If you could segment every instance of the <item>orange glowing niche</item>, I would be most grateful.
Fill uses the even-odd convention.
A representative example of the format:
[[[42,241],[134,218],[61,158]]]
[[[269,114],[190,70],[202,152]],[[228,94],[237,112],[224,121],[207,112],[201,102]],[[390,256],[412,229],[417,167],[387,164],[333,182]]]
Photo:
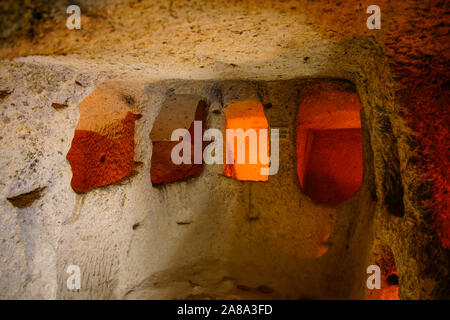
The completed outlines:
[[[301,95],[297,123],[297,173],[302,190],[315,202],[331,205],[337,205],[348,199],[359,190],[361,184],[363,171],[362,152],[362,142],[360,116],[361,105],[357,94],[348,84],[320,83],[306,87]]]
[[[246,100],[233,103],[227,106],[224,110],[226,121],[226,130],[230,129],[237,130],[241,129],[245,132],[249,129],[254,129],[257,137],[257,145],[251,147],[249,136],[245,136],[245,163],[238,163],[238,153],[244,150],[238,150],[238,137],[228,138],[225,145],[228,150],[234,150],[234,163],[225,165],[223,175],[246,181],[268,181],[268,175],[261,174],[261,168],[269,168],[269,164],[261,158],[261,153],[264,157],[269,156],[269,144],[268,140],[260,139],[260,130],[264,129],[268,131],[268,122],[266,118],[262,104],[254,100]],[[256,163],[250,163],[250,153],[254,154],[256,151]],[[223,154],[226,154],[226,149]],[[266,144],[264,147],[262,143]]]
[[[371,290],[366,287],[366,300],[399,300],[399,274],[397,270],[394,255],[391,249],[386,245],[380,243],[376,241],[372,253],[372,264],[380,267],[381,274],[380,281],[380,289],[371,289]]]

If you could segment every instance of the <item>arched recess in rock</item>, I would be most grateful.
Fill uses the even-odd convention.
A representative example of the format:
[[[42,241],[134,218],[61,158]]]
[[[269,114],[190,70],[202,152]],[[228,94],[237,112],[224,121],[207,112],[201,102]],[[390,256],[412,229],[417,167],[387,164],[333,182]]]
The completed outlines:
[[[195,163],[194,156],[196,152],[203,152],[204,144],[202,140],[204,130],[206,102],[200,96],[192,95],[183,95],[173,94],[166,99],[155,121],[150,135],[153,145],[150,174],[152,184],[157,185],[182,180],[200,173],[203,168],[203,163]],[[190,146],[191,150],[190,164],[183,163],[179,164],[175,164],[171,158],[172,151],[175,146],[181,142],[171,140],[172,133],[177,129],[185,129],[189,131],[191,142]],[[201,129],[198,133],[200,138],[197,142],[200,147],[196,151],[194,145],[195,138],[194,125],[194,121],[202,122]]]
[[[131,174],[135,165],[134,156],[134,147],[135,121],[142,116],[136,113],[138,106],[136,98],[139,93],[128,85],[126,89],[123,83],[115,82],[107,82],[101,84],[79,104],[80,119],[75,129],[74,137],[66,157],[71,165],[73,175],[71,182],[73,190],[80,193],[87,192],[93,188],[104,186],[118,182]]]
[[[297,159],[297,173],[301,188],[313,201],[329,205],[337,205],[348,199],[359,190],[362,180],[363,169],[362,154],[362,140],[360,114],[361,104],[358,96],[353,87],[348,83],[326,82],[319,82],[305,87],[301,93],[297,118],[297,135],[296,139]]]
[[[224,155],[226,155],[224,159],[226,163],[224,168],[223,175],[245,181],[268,181],[268,175],[262,174],[261,169],[270,167],[267,161],[269,154],[269,134],[268,122],[264,112],[263,105],[258,101],[252,99],[230,103],[224,110],[226,121],[226,139]],[[261,139],[260,134],[263,134],[261,130],[266,130],[267,134],[267,139]],[[240,161],[240,155],[245,151],[245,157],[244,161]],[[226,158],[233,159],[233,163],[227,163]],[[234,155],[232,158],[229,156],[230,152]],[[266,158],[262,160],[261,155]],[[236,135],[231,135],[233,131]],[[257,161],[251,161],[252,158]]]

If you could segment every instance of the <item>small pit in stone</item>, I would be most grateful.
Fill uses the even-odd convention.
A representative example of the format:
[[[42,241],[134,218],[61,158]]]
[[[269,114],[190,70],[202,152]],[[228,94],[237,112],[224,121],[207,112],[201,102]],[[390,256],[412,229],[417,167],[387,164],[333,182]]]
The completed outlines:
[[[8,197],[7,200],[14,206],[20,208],[26,208],[32,205],[34,201],[38,200],[41,196],[41,192],[47,187],[41,187],[36,189],[29,192],[17,195],[18,196]]]

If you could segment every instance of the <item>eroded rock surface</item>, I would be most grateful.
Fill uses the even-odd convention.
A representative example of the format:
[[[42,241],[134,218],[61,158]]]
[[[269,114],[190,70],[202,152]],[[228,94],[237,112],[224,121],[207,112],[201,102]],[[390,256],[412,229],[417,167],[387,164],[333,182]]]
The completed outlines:
[[[358,1],[251,1],[237,2],[221,1],[95,1],[82,0],[82,30],[68,30],[65,26],[65,3],[58,1],[51,5],[38,1],[21,8],[15,1],[3,1],[6,27],[2,27],[0,77],[0,288],[0,298],[365,298],[366,266],[380,260],[375,257],[381,245],[395,263],[398,278],[398,294],[401,299],[449,298],[449,257],[448,110],[448,1],[378,1],[382,14],[381,30],[366,29],[366,5]],[[236,181],[222,176],[223,166],[207,166],[194,178],[153,188],[150,175],[153,147],[149,135],[168,93],[198,95],[210,103],[205,120],[206,127],[226,128],[224,107],[244,92],[263,105],[269,126],[280,130],[280,172],[264,183]],[[299,97],[315,79],[341,79],[353,82],[362,104],[361,121],[364,172],[360,190],[340,206],[320,206],[302,193],[297,179],[295,135]],[[112,149],[126,153],[126,165],[119,165],[113,180],[129,176],[120,182],[77,195],[71,187],[72,170],[65,156],[78,129],[99,134],[98,140],[114,141]],[[106,81],[121,81],[120,89],[141,92],[120,97],[114,93],[104,95],[124,105],[115,112],[114,102],[101,103],[91,110],[76,107]],[[66,289],[67,267],[73,264],[81,266],[82,290],[75,292]],[[40,198],[21,208],[7,200],[45,186]],[[129,175],[134,161],[143,162],[136,175]],[[134,127],[134,152],[131,157],[131,121]],[[79,188],[84,190],[104,183],[88,182]],[[386,272],[384,284],[396,283]],[[101,162],[102,154],[96,153],[94,158]],[[136,114],[142,114],[141,120],[134,122]],[[120,137],[128,137],[124,148]]]

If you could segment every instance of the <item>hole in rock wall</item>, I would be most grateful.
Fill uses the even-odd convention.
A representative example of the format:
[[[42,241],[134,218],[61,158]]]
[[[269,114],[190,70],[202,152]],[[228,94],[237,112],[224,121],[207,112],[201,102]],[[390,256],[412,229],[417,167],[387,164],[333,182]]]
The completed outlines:
[[[448,38],[450,1],[381,1],[377,2],[347,1],[175,1],[81,1],[81,30],[72,30],[79,17],[66,11],[69,1],[55,1],[50,8],[44,1],[28,1],[26,6],[7,0],[0,14],[7,25],[0,50],[4,60],[0,68],[0,137],[3,152],[0,161],[2,200],[2,270],[0,298],[104,298],[181,299],[185,297],[214,299],[250,297],[340,299],[366,297],[363,281],[368,264],[379,264],[383,272],[382,290],[367,292],[370,299],[413,299],[450,298],[450,209],[449,98]],[[224,162],[227,154],[226,130],[256,130],[256,146],[244,135],[242,146],[233,136],[233,163],[204,164],[194,159],[207,143],[194,141],[196,120],[205,124],[203,128],[223,132]],[[191,136],[189,164],[174,164],[172,154],[179,141],[172,141],[173,131],[182,128]],[[80,265],[82,290],[68,290],[66,267],[72,263]],[[271,166],[260,158],[279,149],[278,172],[270,177],[261,173]],[[279,144],[259,140],[258,132],[279,128]],[[374,237],[383,242],[375,259],[368,261]],[[353,85],[331,77],[342,77],[355,83],[364,106],[364,113]],[[139,160],[146,171],[131,179]],[[93,191],[86,196],[74,193]],[[246,155],[239,161],[239,151]]]
[[[361,184],[363,171],[362,150],[362,140],[360,116],[361,105],[357,94],[349,84],[340,84],[328,82],[310,85],[304,88],[301,95],[297,121],[297,172],[301,188],[313,201],[330,205],[337,205],[348,199],[359,190]]]
[[[168,183],[184,179],[200,173],[204,167],[202,163],[196,164],[194,161],[195,152],[203,152],[203,141],[200,142],[201,150],[194,150],[194,121],[202,121],[202,126],[201,137],[203,137],[206,102],[197,96],[191,95],[172,95],[166,99],[155,121],[150,135],[153,145],[153,149],[151,163],[151,181],[153,185]],[[177,129],[188,129],[191,143],[191,164],[184,163],[176,164],[172,161],[171,156],[173,148],[181,142],[177,141],[171,141],[172,132]]]
[[[315,202],[336,205],[349,198],[360,188],[363,170],[360,111],[361,104],[352,84],[332,80],[317,82],[297,80],[292,82],[266,82],[266,95],[254,95],[249,98],[246,91],[236,97],[232,90],[245,87],[239,83],[227,92],[225,102],[208,95],[210,82],[192,90],[181,86],[176,89],[187,94],[176,94],[165,87],[159,92],[168,92],[153,123],[149,137],[152,142],[150,177],[153,186],[173,183],[194,177],[198,180],[193,184],[185,184],[186,190],[195,194],[194,185],[201,185],[205,176],[216,179],[211,181],[219,192],[239,193],[230,207],[227,196],[206,204],[199,198],[183,200],[183,204],[195,218],[196,211],[217,210],[224,213],[235,212],[236,219],[232,224],[237,239],[251,228],[253,235],[236,244],[236,252],[226,257],[242,266],[250,260],[261,264],[261,276],[255,276],[250,282],[247,271],[237,270],[239,293],[276,296],[280,294],[296,298],[299,292],[306,296],[311,290],[313,296],[326,297],[325,289],[319,288],[329,272],[333,273],[339,267],[323,262],[335,259],[342,246],[340,231],[334,229],[338,208],[326,207],[307,201],[298,186]],[[103,141],[92,152],[80,151],[83,161],[72,166],[76,177],[77,165],[86,164],[89,169],[77,189],[84,190],[99,185],[96,179],[105,175],[100,170],[116,158],[114,149],[127,154],[126,161],[134,161],[134,139],[131,154],[121,145],[108,146],[109,140],[119,143],[124,135],[119,129],[127,128],[138,116],[131,112],[132,106],[140,101],[134,96],[113,93],[110,89],[103,91],[94,101],[87,100],[80,104],[80,121],[68,158],[72,165],[78,146],[92,147],[90,137],[99,135]],[[208,142],[203,142],[207,111],[209,111],[208,128],[223,134],[223,165],[215,167],[214,175],[199,176],[203,169],[203,161],[195,163],[195,152],[202,151]],[[370,298],[382,299],[395,296],[399,281],[394,264],[383,275],[384,294],[367,293]],[[175,148],[189,134],[190,163],[175,164],[172,157]],[[279,158],[279,172],[270,177],[261,173],[261,169],[269,169],[268,157],[272,150]],[[198,223],[189,216],[175,220],[176,225],[187,230]],[[273,269],[279,274],[292,274],[292,282],[272,281]],[[278,146],[270,142],[270,129],[279,129]],[[144,230],[144,222],[131,225],[131,230],[138,231]],[[267,247],[255,248],[261,239],[271,245]],[[264,86],[259,83],[253,87],[248,84],[248,92]],[[226,163],[229,150],[233,153],[233,162]],[[166,191],[172,196],[178,195],[176,188]],[[209,241],[222,241],[199,233]],[[181,136],[172,136],[177,129],[181,129]],[[311,279],[305,285],[302,273]],[[114,97],[117,108],[111,105],[110,97]],[[231,177],[244,182],[238,183],[224,177]],[[201,136],[198,150],[196,136]],[[314,261],[314,271],[307,260]],[[262,140],[260,134],[265,131],[267,135]],[[275,262],[265,264],[268,257]],[[170,212],[179,207],[164,209]],[[242,257],[241,252],[246,252],[247,257]],[[86,135],[86,141],[78,141]],[[122,165],[120,169],[131,169]],[[350,211],[359,209],[346,207]],[[229,136],[228,130],[234,130]]]
[[[131,175],[135,166],[134,155],[134,145],[135,121],[142,116],[133,112],[134,106],[123,100],[122,85],[115,83],[102,83],[96,89],[79,104],[80,118],[76,127],[70,150],[66,156],[72,168],[72,175],[71,185],[74,191],[81,193],[87,192],[93,188],[109,185],[117,182]]]
[[[259,101],[251,100],[246,100],[233,103],[227,106],[224,110],[226,121],[226,129],[227,133],[226,150],[227,159],[230,158],[231,151],[234,163],[227,163],[224,168],[223,175],[245,181],[268,181],[268,175],[261,174],[261,169],[269,167],[267,160],[269,153],[269,136],[266,135],[267,138],[261,138],[262,130],[266,130],[268,135],[268,122],[264,113],[264,107]],[[235,135],[229,135],[230,130],[234,130]],[[245,153],[245,159],[239,157]],[[253,137],[253,143],[250,142]],[[245,134],[245,138],[241,137]]]
[[[384,201],[388,211],[391,214],[398,217],[403,217],[405,209],[403,201],[404,193],[401,174],[400,173],[400,166],[397,143],[390,119],[386,116],[382,116],[377,119],[378,130],[382,135],[386,145],[391,147],[385,149],[386,153],[383,158],[385,169],[383,173],[383,182],[382,186],[384,197]]]
[[[399,300],[398,291],[399,293],[399,274],[398,274],[393,253],[389,246],[382,244],[377,241],[374,247],[372,254],[372,264],[379,266],[381,271],[381,289],[366,289],[366,298],[369,300]]]

